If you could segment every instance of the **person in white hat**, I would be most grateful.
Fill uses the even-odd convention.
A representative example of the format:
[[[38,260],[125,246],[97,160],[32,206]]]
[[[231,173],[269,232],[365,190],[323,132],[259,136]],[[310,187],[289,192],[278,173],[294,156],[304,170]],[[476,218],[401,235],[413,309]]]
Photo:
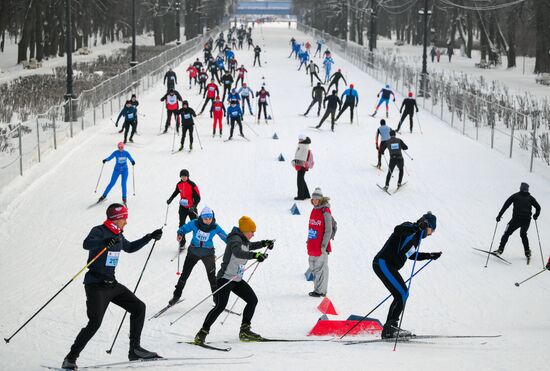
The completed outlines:
[[[291,163],[295,168],[297,172],[297,189],[298,187],[297,196],[293,199],[298,200],[304,200],[310,198],[310,194],[307,185],[305,181],[305,173],[314,166],[313,154],[309,148],[309,144],[311,143],[311,139],[303,134],[300,134],[298,138],[299,142],[295,154],[294,159]]]

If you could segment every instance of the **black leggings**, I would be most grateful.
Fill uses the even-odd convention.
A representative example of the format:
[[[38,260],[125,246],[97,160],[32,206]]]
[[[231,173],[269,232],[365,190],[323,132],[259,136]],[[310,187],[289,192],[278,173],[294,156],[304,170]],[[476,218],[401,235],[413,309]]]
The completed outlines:
[[[413,127],[413,119],[414,111],[409,111],[405,110],[402,115],[400,120],[396,131],[399,131],[401,127],[402,123],[403,123],[407,116],[409,116],[410,126],[410,130],[412,133]]]
[[[387,147],[387,141],[381,141],[379,145],[378,156],[378,166],[381,166],[381,158],[384,152]]]
[[[221,287],[226,284],[228,284],[215,294],[214,297],[215,306],[207,315],[203,324],[202,328],[209,332],[211,326],[227,306],[230,294],[232,292],[245,301],[246,303],[243,313],[242,324],[250,324],[257,304],[258,300],[253,290],[246,281],[241,280],[237,282],[233,281],[229,283],[228,279],[221,278],[217,280],[217,288]]]
[[[390,265],[387,265],[385,259],[375,259],[373,262],[373,268],[375,273],[390,292],[394,299],[391,303],[386,322],[387,325],[392,325],[397,326],[401,314],[404,308],[404,306],[408,297],[408,289],[403,279],[396,268]]]
[[[259,121],[261,114],[263,108],[264,116],[265,120],[267,120],[267,102],[258,102],[258,115],[257,117]]]
[[[385,186],[389,186],[390,181],[394,168],[397,166],[399,170],[399,174],[398,183],[400,185],[402,181],[403,175],[404,162],[403,158],[390,158],[389,167],[388,173],[386,177],[386,181]]]
[[[200,112],[201,113],[203,112],[205,108],[209,101],[213,103],[210,103],[213,105],[214,100],[213,96],[212,98],[208,97],[207,97],[204,103]],[[210,111],[210,115],[212,115],[211,110]]]
[[[312,107],[316,104],[318,104],[317,115],[321,114],[320,113],[322,102],[322,98],[313,98],[312,102],[311,103],[305,113],[305,115],[307,115]]]
[[[180,204],[178,212],[179,216],[179,225],[180,229],[185,223],[188,215],[190,220],[194,220],[197,219],[197,213],[193,211],[188,208],[184,207]],[[180,247],[184,246],[186,242],[185,235],[183,235],[181,240],[180,243]]]
[[[508,224],[504,233],[501,239],[499,249],[503,250],[510,236],[520,227],[520,235],[524,249],[526,254],[530,252],[529,243],[528,239],[527,234],[530,224],[530,219],[526,219],[522,220],[514,218],[512,218]]]
[[[182,129],[181,146],[183,146],[185,141],[187,131],[188,132],[189,132],[190,143],[192,146],[193,142],[193,125],[188,125],[182,124]]]
[[[326,110],[319,124],[318,123],[318,127],[320,127],[328,117],[330,114],[331,118],[331,128],[334,129],[335,117],[336,112],[336,108],[332,109],[333,108],[330,108]]]
[[[81,329],[72,346],[69,354],[69,358],[76,359],[89,341],[98,330],[102,322],[106,309],[111,302],[121,307],[130,313],[130,343],[139,344],[145,317],[146,309],[145,304],[134,295],[131,291],[121,284],[115,282],[111,284],[90,284],[85,286],[88,323],[86,327]]]
[[[257,65],[256,64],[256,62],[257,60],[260,67],[261,67],[260,55],[259,57],[259,55],[255,55],[254,57],[253,66]]]
[[[173,115],[176,122],[176,127],[179,131],[179,118],[178,111],[176,110],[167,110],[167,117],[165,125],[165,130],[166,132],[171,123],[171,119],[172,115]]]
[[[336,118],[337,121],[339,118],[345,110],[349,107],[350,109],[350,118],[351,122],[353,122],[353,118],[355,103],[353,102],[351,103],[346,101],[340,110]]]
[[[189,250],[184,262],[181,275],[178,280],[174,294],[178,294],[176,295],[180,297],[185,286],[186,282],[189,278],[192,271],[197,262],[201,260],[204,265],[206,270],[207,277],[211,287],[211,291],[214,292],[216,288],[216,281],[215,274],[216,266],[215,259],[216,259],[215,255],[211,255],[200,257],[194,254]]]
[[[132,130],[130,136],[130,140],[132,140],[134,135],[136,131],[137,123],[136,121],[125,121],[123,125],[124,133],[124,143],[128,142],[127,141],[128,132],[129,132],[131,126]]]
[[[242,122],[240,118],[241,117],[236,118],[230,117],[230,127],[231,125],[230,132],[230,137],[232,137],[234,132],[235,124],[236,123],[238,124],[241,137],[245,135],[243,133]]]
[[[310,194],[307,185],[305,181],[305,175],[306,171],[304,167],[301,168],[301,169],[297,171],[297,189],[298,187],[297,196],[300,199],[308,199],[310,198]]]

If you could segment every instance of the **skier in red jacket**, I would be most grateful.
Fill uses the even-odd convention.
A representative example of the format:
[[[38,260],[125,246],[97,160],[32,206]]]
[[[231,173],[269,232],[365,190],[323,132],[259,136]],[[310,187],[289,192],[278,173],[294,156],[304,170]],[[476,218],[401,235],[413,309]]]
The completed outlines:
[[[211,115],[213,114],[214,121],[213,122],[213,137],[215,136],[216,132],[216,128],[219,123],[219,130],[220,138],[222,135],[222,123],[223,119],[226,115],[226,110],[224,105],[219,96],[216,96],[215,100],[212,105],[211,110]]]
[[[215,98],[215,97],[219,95],[219,90],[217,85],[215,84],[214,79],[211,79],[211,81],[206,87],[206,98],[201,110],[199,114],[202,114],[205,108],[209,101],[213,102]],[[210,117],[212,117],[212,113],[211,111]]]
[[[194,82],[195,87],[197,83],[197,77],[198,71],[196,67],[190,64],[186,71],[187,73],[188,71],[189,79],[189,89],[191,89],[192,81],[194,81]]]
[[[161,99],[161,101],[166,101],[167,116],[164,133],[166,133],[171,122],[171,116],[173,115],[176,121],[176,129],[179,133],[179,116],[178,114],[179,110],[179,106],[178,101],[182,101],[182,97],[178,92],[173,89],[170,89],[167,94],[165,94]]]

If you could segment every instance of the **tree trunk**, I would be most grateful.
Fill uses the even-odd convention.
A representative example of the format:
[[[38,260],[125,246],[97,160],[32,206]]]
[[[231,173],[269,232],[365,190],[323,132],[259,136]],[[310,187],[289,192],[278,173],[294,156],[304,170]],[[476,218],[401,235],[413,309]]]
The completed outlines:
[[[18,44],[18,53],[17,62],[18,64],[23,61],[27,60],[27,49],[29,48],[29,44],[31,24],[32,12],[31,13],[32,0],[29,0],[26,5],[26,9],[23,21],[23,27],[21,33],[21,38]]]
[[[507,63],[508,68],[516,67],[516,22],[518,15],[517,11],[517,7],[514,6],[509,10],[507,20],[507,29],[508,27],[507,34],[508,38]]]
[[[468,13],[467,16],[467,34],[468,36],[466,48],[466,54],[468,58],[469,58],[473,57],[471,56],[473,45],[473,22],[472,17],[470,13]]]
[[[36,54],[36,58],[38,61],[42,61],[44,56],[44,42],[43,38],[44,32],[44,27],[43,10],[42,5],[37,8],[35,18],[35,32]]]
[[[536,52],[535,73],[550,73],[550,22],[548,21],[550,18],[550,3],[547,1],[533,0],[534,6],[536,33]]]

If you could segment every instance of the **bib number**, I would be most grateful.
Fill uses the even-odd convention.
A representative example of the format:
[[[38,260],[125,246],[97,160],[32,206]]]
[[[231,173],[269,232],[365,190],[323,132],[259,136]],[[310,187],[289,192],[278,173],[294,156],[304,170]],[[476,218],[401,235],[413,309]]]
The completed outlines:
[[[129,120],[130,118],[130,120],[134,118],[134,114],[133,113],[129,113],[127,116]]]
[[[391,145],[391,149],[394,150],[399,150],[400,148],[399,143],[392,143]]]
[[[245,265],[239,265],[238,269],[237,270],[237,276],[241,278],[242,280],[244,273],[245,269]]]
[[[191,114],[184,114],[184,119],[190,119],[191,118]]]
[[[315,230],[310,228],[308,231],[308,240],[313,240],[317,238],[317,236],[318,232]]]
[[[180,205],[184,207],[188,207],[188,200],[186,199],[181,199],[180,201]]]
[[[106,262],[106,264],[105,265],[109,267],[116,267],[118,263],[120,252],[118,251],[109,251],[107,255]]]
[[[119,157],[118,159],[118,163],[121,164],[126,164],[127,158],[125,157]]]
[[[196,237],[200,242],[204,242],[208,241],[209,237],[210,237],[210,233],[208,232],[204,232],[199,230],[196,235]]]

